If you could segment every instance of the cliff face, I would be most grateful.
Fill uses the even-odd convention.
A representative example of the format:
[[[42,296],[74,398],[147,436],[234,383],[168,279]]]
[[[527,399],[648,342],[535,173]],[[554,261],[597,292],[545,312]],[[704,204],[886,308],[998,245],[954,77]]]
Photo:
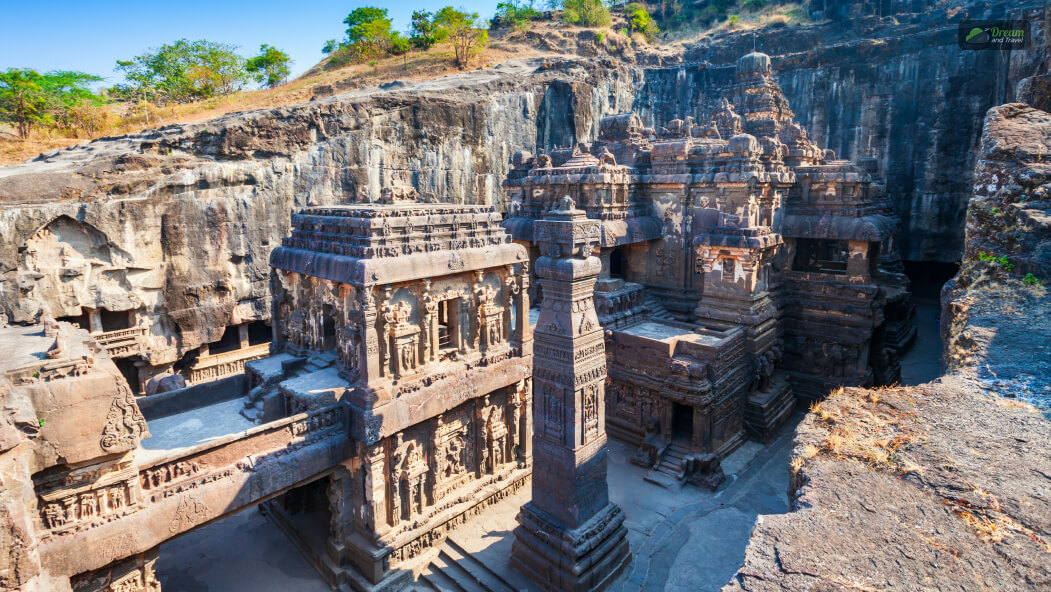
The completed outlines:
[[[918,387],[876,390],[846,389],[815,406],[798,428],[790,474],[791,513],[759,517],[743,564],[726,590],[802,590],[832,588],[958,590],[964,587],[1028,590],[1051,588],[1051,462],[1047,457],[1051,433],[1051,302],[1046,285],[1051,245],[1051,178],[1043,161],[1051,142],[1051,114],[1018,103],[992,108],[985,120],[969,207],[963,266],[958,276],[943,289],[942,325],[949,375]]]
[[[0,291],[9,321],[29,324],[38,314],[77,318],[85,307],[134,315],[126,324],[150,327],[144,358],[152,365],[169,364],[194,347],[220,339],[226,326],[269,318],[269,252],[289,230],[289,213],[302,207],[381,197],[384,193],[409,188],[453,202],[501,204],[501,184],[513,151],[573,142],[578,136],[595,135],[601,114],[629,109],[634,72],[615,62],[532,62],[511,62],[493,69],[410,86],[394,84],[385,89],[367,89],[294,107],[233,115],[201,124],[173,126],[142,135],[100,140],[45,155],[32,162],[0,169]]]
[[[957,262],[961,257],[964,219],[985,112],[992,106],[1016,100],[1041,101],[1049,65],[1047,33],[1043,28],[1045,4],[1031,3],[994,3],[980,10],[898,15],[899,22],[871,17],[813,27],[788,27],[727,36],[686,47],[681,66],[648,69],[635,104],[649,124],[689,115],[700,119],[708,109],[699,106],[719,99],[713,87],[730,83],[734,60],[754,48],[771,55],[778,80],[798,119],[821,147],[834,150],[839,157],[858,161],[865,156],[878,158],[878,177],[885,179],[888,192],[902,221],[898,245],[905,260]],[[957,44],[957,23],[964,18],[1002,18],[1029,17],[1034,41],[1028,50],[1003,55],[987,51],[962,51]]]
[[[601,58],[513,61],[494,68],[416,84],[396,82],[289,107],[230,115],[203,123],[172,126],[133,136],[104,139],[46,154],[22,165],[0,168],[0,307],[12,322],[31,322],[38,314],[75,318],[88,308],[125,315],[116,326],[140,326],[148,330],[143,358],[153,366],[170,364],[198,346],[218,340],[227,326],[269,318],[268,253],[288,230],[289,212],[305,206],[380,198],[387,192],[415,191],[447,202],[503,204],[502,183],[514,151],[564,146],[595,137],[601,116],[636,109],[653,125],[689,115],[701,119],[711,113],[722,89],[732,84],[732,63],[755,46],[772,55],[778,79],[800,120],[820,144],[854,160],[871,155],[903,222],[898,243],[905,259],[958,261],[962,250],[961,229],[980,131],[978,120],[988,105],[1022,94],[1037,102],[1047,88],[1047,44],[1003,58],[992,52],[964,52],[955,47],[955,23],[963,14],[901,15],[902,23],[866,18],[817,26],[764,29],[755,34],[732,33],[687,46]],[[594,43],[575,47],[579,54],[598,52]],[[999,4],[976,16],[989,16],[1008,5]],[[1045,40],[1045,32],[1034,21],[1035,36]]]

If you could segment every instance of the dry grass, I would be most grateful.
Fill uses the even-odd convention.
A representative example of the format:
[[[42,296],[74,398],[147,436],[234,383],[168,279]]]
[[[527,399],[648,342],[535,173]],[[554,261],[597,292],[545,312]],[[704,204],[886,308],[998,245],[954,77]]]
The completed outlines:
[[[1013,534],[1018,534],[1033,541],[1047,553],[1051,553],[1051,545],[1044,541],[1033,531],[1010,516],[1002,512],[999,501],[996,497],[980,490],[976,489],[972,493],[983,499],[982,505],[977,506],[965,500],[955,499],[947,499],[943,502],[950,506],[954,514],[970,527],[973,532],[983,541],[989,543],[1000,543]]]
[[[755,12],[747,12],[736,9],[729,10],[726,17],[715,22],[708,27],[699,31],[695,29],[689,29],[671,32],[665,35],[666,40],[672,42],[680,44],[690,44],[718,34],[750,31],[772,26],[802,25],[815,24],[801,3],[791,3],[778,5],[769,5]],[[736,24],[732,24],[728,16],[734,15],[738,17]]]
[[[304,103],[319,94],[319,88],[331,88],[330,93],[341,93],[397,80],[414,81],[434,79],[459,72],[452,53],[444,47],[437,47],[425,52],[419,52],[377,60],[375,67],[367,63],[333,67],[323,61],[298,78],[273,89],[250,90],[191,103],[149,107],[150,119],[148,127],[140,104],[111,103],[113,124],[91,137],[81,138],[66,138],[56,134],[49,135],[35,131],[28,140],[22,140],[0,130],[0,166],[19,163],[47,151],[72,145],[97,137],[130,134],[166,125],[204,122],[233,112],[273,108]],[[510,59],[542,56],[546,53],[526,45],[494,39],[493,43],[472,61],[472,69],[490,67]]]
[[[832,392],[826,401],[812,404],[810,410],[828,431],[819,446],[809,445],[798,458],[800,468],[805,460],[823,452],[835,458],[855,460],[873,467],[888,468],[904,474],[920,472],[920,467],[904,458],[902,454],[917,441],[918,436],[911,420],[913,416],[902,412],[883,401],[883,394],[891,389],[869,390],[863,394],[853,390],[848,392],[841,388]],[[843,397],[851,397],[851,401],[837,401]]]

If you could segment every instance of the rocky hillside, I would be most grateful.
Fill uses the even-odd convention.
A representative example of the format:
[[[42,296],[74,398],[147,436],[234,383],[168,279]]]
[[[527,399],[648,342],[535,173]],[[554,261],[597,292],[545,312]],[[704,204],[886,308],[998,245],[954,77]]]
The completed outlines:
[[[31,322],[39,315],[76,316],[83,307],[132,312],[149,331],[145,360],[152,366],[170,364],[201,344],[217,341],[226,326],[269,318],[268,253],[287,231],[290,211],[306,206],[379,198],[387,191],[413,190],[441,201],[502,204],[501,184],[514,151],[566,146],[595,136],[601,116],[635,109],[653,124],[688,115],[706,117],[731,79],[733,61],[756,46],[769,54],[798,118],[822,144],[850,158],[872,155],[904,222],[898,243],[906,259],[957,261],[962,249],[961,231],[980,133],[980,116],[989,106],[1023,95],[1037,101],[1049,67],[1045,42],[1003,60],[991,52],[963,52],[956,47],[954,24],[964,13],[927,9],[895,19],[869,17],[818,25],[718,33],[694,42],[651,49],[625,47],[582,30],[571,34],[543,27],[502,43],[531,43],[546,52],[565,51],[572,57],[511,60],[491,68],[424,81],[389,81],[363,88],[333,84],[315,90],[316,99],[297,105],[230,114],[204,123],[174,125],[134,135],[103,139],[48,153],[20,165],[0,168],[0,308],[12,322]],[[1040,3],[987,3],[971,17],[1021,11],[1034,16]],[[1033,28],[1044,39],[1040,23]]]
[[[23,165],[0,168],[0,292],[9,321],[29,324],[41,313],[56,317],[77,316],[82,306],[118,311],[135,310],[150,331],[147,361],[153,366],[174,362],[187,351],[220,338],[226,326],[269,318],[269,252],[288,231],[291,211],[307,206],[380,198],[385,191],[413,188],[448,202],[501,203],[501,184],[514,151],[595,134],[601,114],[630,109],[635,73],[616,61],[526,61],[412,85],[394,83],[313,101],[305,105],[230,115],[207,123],[169,127],[134,136],[104,139],[46,154]]]
[[[847,389],[816,405],[797,430],[790,484],[793,512],[777,516],[760,516],[742,567],[726,590],[901,589],[948,590],[970,589],[1031,590],[1051,588],[1051,373],[1051,300],[1045,285],[1051,245],[1051,181],[1043,158],[1051,144],[1051,115],[1018,103],[991,109],[986,118],[968,218],[965,263],[958,277],[945,288],[942,316],[949,375],[919,387],[877,390]]]

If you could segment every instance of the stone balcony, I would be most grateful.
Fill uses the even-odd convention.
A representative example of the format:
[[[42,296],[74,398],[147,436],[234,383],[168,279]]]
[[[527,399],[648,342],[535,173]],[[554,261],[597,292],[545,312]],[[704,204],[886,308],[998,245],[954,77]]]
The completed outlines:
[[[244,372],[245,363],[268,356],[270,352],[270,343],[264,343],[217,354],[202,357],[198,359],[196,363],[187,370],[186,383],[190,385],[216,380]]]
[[[132,356],[140,353],[143,344],[142,340],[149,330],[145,327],[133,327],[128,329],[122,329],[111,331],[92,333],[92,336],[98,344],[105,348],[110,356],[114,358],[120,358]]]

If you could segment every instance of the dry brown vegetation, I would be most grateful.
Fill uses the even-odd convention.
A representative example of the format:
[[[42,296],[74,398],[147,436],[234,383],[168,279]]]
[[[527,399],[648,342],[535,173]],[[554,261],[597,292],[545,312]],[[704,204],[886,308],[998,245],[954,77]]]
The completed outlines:
[[[895,390],[892,386],[881,389],[860,390],[839,388],[831,393],[826,401],[813,403],[809,410],[827,431],[820,446],[808,445],[793,461],[793,468],[798,470],[806,460],[823,453],[839,459],[848,459],[858,461],[873,467],[886,468],[905,474],[919,471],[918,467],[906,459],[902,453],[920,439],[919,431],[914,421],[915,414],[885,401],[880,391]],[[856,401],[852,404],[837,404],[836,398],[851,397]]]
[[[303,103],[314,97],[346,92],[398,80],[415,81],[434,79],[459,72],[451,48],[438,46],[428,51],[384,58],[368,63],[331,67],[326,59],[296,79],[272,89],[250,90],[191,103],[150,106],[148,126],[140,103],[113,103],[107,107],[111,112],[107,118],[109,124],[91,137],[99,137],[137,133],[146,129],[175,124],[203,122],[232,112],[279,107]],[[493,33],[490,44],[476,59],[479,69],[491,67],[508,60],[559,54],[557,44],[547,44],[548,49],[539,49],[530,37],[518,31],[507,30]],[[28,140],[21,140],[0,128],[0,166],[15,164],[47,151],[76,144],[92,138],[67,138],[57,134],[34,131]],[[564,33],[570,32],[554,23],[537,23],[532,32],[544,35],[560,29]],[[607,41],[617,33],[606,31]]]

